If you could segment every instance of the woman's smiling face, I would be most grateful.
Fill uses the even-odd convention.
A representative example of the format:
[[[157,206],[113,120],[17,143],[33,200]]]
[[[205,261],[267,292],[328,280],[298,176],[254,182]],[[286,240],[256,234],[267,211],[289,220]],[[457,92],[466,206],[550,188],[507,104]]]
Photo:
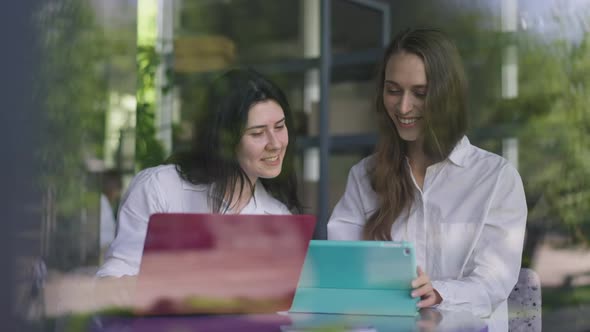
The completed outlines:
[[[385,109],[395,125],[400,136],[404,141],[413,142],[423,138],[424,122],[423,115],[427,90],[427,79],[423,60],[418,56],[414,54],[402,51],[394,54],[390,57],[386,65],[385,72],[385,79],[383,83],[383,100]]]
[[[279,104],[271,99],[253,104],[248,113],[248,118],[245,130],[240,141],[237,152],[237,158],[240,165],[253,184],[260,178],[273,178],[279,175],[282,168],[282,164],[288,144],[288,131],[285,121],[285,116],[283,110]]]

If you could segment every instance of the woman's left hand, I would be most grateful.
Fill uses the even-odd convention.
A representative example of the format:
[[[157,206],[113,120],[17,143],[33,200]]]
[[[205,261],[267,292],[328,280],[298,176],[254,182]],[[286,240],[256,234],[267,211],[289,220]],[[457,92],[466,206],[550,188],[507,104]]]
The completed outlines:
[[[417,267],[417,278],[412,281],[412,288],[414,288],[411,294],[412,297],[420,297],[421,301],[418,302],[417,306],[420,308],[424,308],[433,306],[438,304],[442,302],[442,299],[439,293],[433,287],[429,277],[420,267]]]

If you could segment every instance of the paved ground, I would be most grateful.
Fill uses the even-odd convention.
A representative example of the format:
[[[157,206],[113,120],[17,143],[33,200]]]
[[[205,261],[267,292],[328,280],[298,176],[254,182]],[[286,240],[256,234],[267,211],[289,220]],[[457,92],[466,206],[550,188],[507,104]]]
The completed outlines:
[[[542,327],[543,331],[576,332],[586,332],[590,331],[590,305],[584,305],[586,306],[570,307],[565,308],[546,314],[544,312]]]
[[[538,249],[533,260],[533,268],[539,275],[543,286],[557,287],[563,285],[567,278],[572,277],[572,285],[576,286],[581,285],[590,285],[590,249],[576,248],[578,249],[565,248],[561,249],[557,248],[553,248],[546,243]]]
[[[543,287],[560,287],[569,282],[573,286],[590,285],[590,248],[556,248],[548,244],[544,244],[538,249],[533,260],[533,268],[539,275]],[[542,318],[542,327],[543,331],[577,332],[590,332],[590,305],[581,305],[579,306],[562,308],[550,312],[544,311]]]

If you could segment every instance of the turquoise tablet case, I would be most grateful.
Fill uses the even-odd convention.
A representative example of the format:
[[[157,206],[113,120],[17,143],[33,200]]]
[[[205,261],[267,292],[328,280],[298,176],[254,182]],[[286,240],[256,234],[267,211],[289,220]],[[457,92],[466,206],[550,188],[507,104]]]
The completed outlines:
[[[418,300],[411,297],[411,281],[416,278],[416,264],[413,244],[406,242],[376,241],[341,241],[311,240],[290,312],[379,315],[414,316],[418,313],[416,305]]]

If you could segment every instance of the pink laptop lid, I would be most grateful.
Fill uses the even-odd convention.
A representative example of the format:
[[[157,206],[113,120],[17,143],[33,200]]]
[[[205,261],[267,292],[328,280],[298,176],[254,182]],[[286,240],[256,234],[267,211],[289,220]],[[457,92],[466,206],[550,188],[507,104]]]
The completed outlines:
[[[139,314],[153,315],[209,313],[265,313],[289,310],[291,305],[307,250],[315,225],[315,217],[310,215],[232,215],[210,214],[153,214],[149,222],[137,284],[135,312]]]

